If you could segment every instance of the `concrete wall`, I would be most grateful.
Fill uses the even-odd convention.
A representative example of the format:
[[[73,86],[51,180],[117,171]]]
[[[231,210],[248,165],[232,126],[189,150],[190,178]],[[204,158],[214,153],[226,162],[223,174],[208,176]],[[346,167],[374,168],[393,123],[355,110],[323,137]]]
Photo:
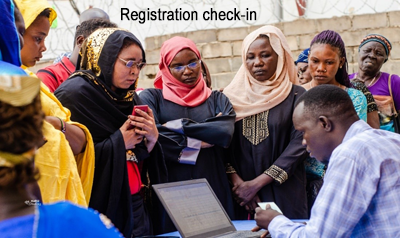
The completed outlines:
[[[394,11],[383,13],[337,17],[326,19],[301,19],[294,21],[275,24],[278,28],[280,28],[286,36],[295,60],[302,50],[308,47],[315,34],[327,29],[334,30],[340,33],[345,43],[350,73],[357,71],[358,45],[362,38],[369,33],[376,33],[384,35],[391,41],[393,48],[388,62],[385,63],[382,70],[391,73],[400,74],[400,67],[396,67],[400,62],[400,11]],[[153,81],[158,69],[158,65],[161,45],[166,40],[177,35],[186,37],[192,39],[197,45],[202,55],[203,60],[206,62],[212,75],[213,85],[213,89],[224,87],[230,82],[241,65],[241,44],[243,39],[251,32],[261,26],[224,29],[206,30],[145,38],[146,48],[146,57],[148,65],[142,70],[139,83],[139,87],[153,87]]]

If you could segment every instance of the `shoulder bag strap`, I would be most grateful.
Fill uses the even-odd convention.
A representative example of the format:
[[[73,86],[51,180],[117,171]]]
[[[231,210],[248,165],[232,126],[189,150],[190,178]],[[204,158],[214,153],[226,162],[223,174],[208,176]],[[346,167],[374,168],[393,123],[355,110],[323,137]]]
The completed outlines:
[[[391,83],[391,75],[389,75],[388,84],[390,95],[392,99],[393,109],[394,107],[394,114],[396,118],[398,114],[397,111],[397,110],[395,106],[394,99],[392,94]]]

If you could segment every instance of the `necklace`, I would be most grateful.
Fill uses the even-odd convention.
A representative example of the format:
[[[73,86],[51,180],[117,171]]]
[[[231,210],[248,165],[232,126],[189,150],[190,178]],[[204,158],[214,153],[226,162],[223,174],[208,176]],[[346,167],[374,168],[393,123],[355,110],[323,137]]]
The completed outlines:
[[[371,82],[367,85],[364,80],[364,84],[367,86],[365,87],[369,87],[375,84],[378,78],[379,80],[381,73],[380,71],[379,73],[375,75],[375,77],[370,81]]]

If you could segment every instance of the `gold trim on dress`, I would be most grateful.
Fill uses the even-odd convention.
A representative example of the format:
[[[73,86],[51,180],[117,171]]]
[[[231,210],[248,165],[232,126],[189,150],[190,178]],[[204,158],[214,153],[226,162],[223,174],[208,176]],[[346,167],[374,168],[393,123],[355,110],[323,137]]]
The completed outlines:
[[[226,171],[226,174],[232,174],[236,173],[236,171],[233,166],[228,163],[227,163],[225,167]]]
[[[87,70],[89,69],[93,71],[97,77],[101,75],[101,69],[98,65],[99,58],[106,41],[111,34],[115,32],[119,28],[105,28],[94,31],[87,39],[80,52],[82,58],[80,66],[81,69]]]
[[[268,121],[269,110],[268,110],[258,114],[247,117],[243,119],[242,132],[244,137],[250,141],[253,145],[257,145],[261,142],[263,141],[269,136]]]
[[[281,168],[275,165],[272,165],[271,167],[264,171],[264,174],[268,175],[281,184],[284,182],[288,179],[288,174]]]
[[[80,68],[84,70],[92,70],[98,78],[101,73],[101,69],[98,64],[99,58],[106,41],[107,41],[108,37],[116,31],[120,30],[130,32],[125,29],[117,28],[103,28],[97,30],[90,35],[86,40],[83,46],[80,51],[80,54],[82,58]]]

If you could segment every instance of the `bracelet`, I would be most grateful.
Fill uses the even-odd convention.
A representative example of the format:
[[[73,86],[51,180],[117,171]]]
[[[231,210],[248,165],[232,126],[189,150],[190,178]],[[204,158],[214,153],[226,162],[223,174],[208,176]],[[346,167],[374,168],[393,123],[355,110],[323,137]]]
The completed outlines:
[[[60,131],[65,134],[66,130],[66,126],[61,118],[57,117],[60,121],[61,125]]]

